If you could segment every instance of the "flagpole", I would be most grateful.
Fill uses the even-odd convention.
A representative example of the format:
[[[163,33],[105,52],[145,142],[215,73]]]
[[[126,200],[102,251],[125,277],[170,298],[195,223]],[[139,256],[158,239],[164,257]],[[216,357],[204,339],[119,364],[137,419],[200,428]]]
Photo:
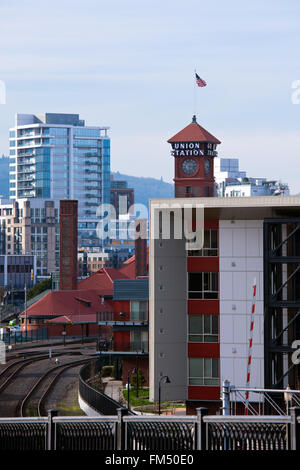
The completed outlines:
[[[196,116],[197,109],[197,105],[196,98],[197,100],[196,87],[196,68],[194,71],[194,101],[193,99],[194,103],[193,102],[194,106],[194,113],[192,113]]]

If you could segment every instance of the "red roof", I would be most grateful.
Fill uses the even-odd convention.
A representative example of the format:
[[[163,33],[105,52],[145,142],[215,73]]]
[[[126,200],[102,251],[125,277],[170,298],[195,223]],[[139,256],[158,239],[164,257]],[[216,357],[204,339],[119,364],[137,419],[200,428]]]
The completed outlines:
[[[76,315],[71,315],[67,316],[67,315],[62,316],[49,320],[50,325],[51,324],[68,324],[66,323],[73,324],[96,323],[97,321],[97,317],[96,313],[92,314]]]
[[[96,290],[101,295],[113,295],[113,281],[116,279],[124,279],[128,278],[127,274],[113,268],[103,268],[78,283],[78,289],[81,290],[91,289]]]
[[[192,122],[182,130],[168,140],[169,143],[178,142],[207,142],[220,144],[221,142],[196,122]]]
[[[108,311],[112,311],[110,304],[102,300],[101,295],[97,290],[64,290],[60,291],[51,291],[46,295],[27,309],[27,317],[45,317],[49,318],[54,317],[76,315],[74,316],[83,315],[96,315],[97,312]],[[25,316],[24,312],[20,315]]]
[[[136,268],[135,255],[133,255],[133,256],[126,260],[123,264],[119,271],[126,275],[127,277],[131,279],[135,279],[136,273]],[[149,265],[149,246],[147,246],[147,262]]]

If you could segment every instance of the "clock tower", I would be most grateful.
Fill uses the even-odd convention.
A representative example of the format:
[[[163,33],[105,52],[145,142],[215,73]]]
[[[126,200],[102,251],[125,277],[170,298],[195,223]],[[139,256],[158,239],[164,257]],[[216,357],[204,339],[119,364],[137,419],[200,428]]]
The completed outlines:
[[[168,140],[172,147],[171,153],[174,157],[175,165],[175,175],[174,179],[175,187],[175,197],[209,197],[214,196],[214,164],[213,160],[217,153],[216,148],[221,142],[215,137],[197,123],[196,116],[193,116],[192,123]]]

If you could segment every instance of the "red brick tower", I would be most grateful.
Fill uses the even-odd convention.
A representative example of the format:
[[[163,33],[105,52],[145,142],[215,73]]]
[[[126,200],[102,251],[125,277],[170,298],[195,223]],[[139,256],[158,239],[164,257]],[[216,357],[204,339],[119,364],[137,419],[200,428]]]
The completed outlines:
[[[78,200],[61,200],[60,203],[60,290],[76,290],[77,286],[77,270],[78,262],[77,264],[78,228]]]
[[[215,137],[197,123],[195,115],[192,122],[186,127],[167,141],[172,145],[172,154],[175,160],[175,175],[174,179],[175,187],[175,197],[209,197],[214,196],[214,174],[213,159],[217,155],[216,148],[221,142]]]

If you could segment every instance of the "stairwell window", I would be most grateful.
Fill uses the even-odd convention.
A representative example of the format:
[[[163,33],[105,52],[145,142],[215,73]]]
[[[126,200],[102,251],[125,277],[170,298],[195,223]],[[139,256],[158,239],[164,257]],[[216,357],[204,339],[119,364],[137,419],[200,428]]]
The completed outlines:
[[[212,272],[203,272],[199,273],[188,273],[188,299],[218,299],[218,273]]]
[[[219,386],[219,358],[189,358],[189,385],[215,386]]]
[[[214,343],[218,342],[219,338],[218,315],[189,315],[189,333],[188,342],[197,342]]]
[[[195,257],[204,256],[218,256],[218,230],[214,229],[205,229],[204,232],[203,248],[200,250],[189,250],[188,252],[188,256],[197,256]]]
[[[131,301],[130,304],[130,319],[133,321],[147,321],[148,317],[148,302],[146,301]]]

